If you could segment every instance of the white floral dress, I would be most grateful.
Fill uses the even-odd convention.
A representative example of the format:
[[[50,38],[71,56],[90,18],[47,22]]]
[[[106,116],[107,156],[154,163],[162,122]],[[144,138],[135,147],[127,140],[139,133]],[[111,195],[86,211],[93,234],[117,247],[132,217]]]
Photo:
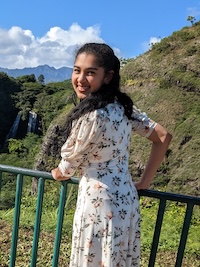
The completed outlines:
[[[82,176],[79,185],[79,189],[76,209],[74,217],[72,247],[70,267],[122,267],[139,266],[140,258],[140,217],[138,195],[128,169],[130,139],[132,130],[143,136],[148,137],[154,128],[156,123],[149,119],[146,114],[136,109],[133,110],[133,116],[136,119],[130,122],[124,114],[124,109],[119,103],[108,104],[105,108],[98,109],[83,116],[75,122],[71,133],[61,150],[62,157],[59,168],[63,175],[68,176],[72,176],[77,169],[81,170]]]

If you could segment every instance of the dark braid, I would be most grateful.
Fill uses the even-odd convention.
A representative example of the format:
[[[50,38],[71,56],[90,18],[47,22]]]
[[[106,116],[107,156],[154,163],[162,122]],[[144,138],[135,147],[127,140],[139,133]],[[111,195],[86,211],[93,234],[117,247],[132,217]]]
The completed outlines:
[[[120,67],[120,62],[118,58],[114,54],[113,50],[109,46],[105,44],[91,43],[87,43],[80,48],[76,54],[76,58],[80,53],[92,54],[96,57],[97,65],[104,68],[106,74],[113,69],[114,73],[113,76],[109,84],[105,84],[97,91],[91,94],[87,97],[83,99],[80,103],[71,110],[68,116],[66,127],[66,132],[67,138],[71,131],[73,121],[78,119],[85,114],[106,106],[107,104],[112,103],[116,100],[123,106],[125,111],[125,115],[130,119],[132,113],[133,103],[131,99],[127,94],[120,91],[120,73],[119,75]]]

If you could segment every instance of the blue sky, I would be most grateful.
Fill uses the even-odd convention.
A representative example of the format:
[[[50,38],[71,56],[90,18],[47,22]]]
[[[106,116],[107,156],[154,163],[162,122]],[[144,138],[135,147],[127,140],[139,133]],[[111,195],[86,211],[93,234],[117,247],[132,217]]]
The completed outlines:
[[[36,0],[32,1],[22,0],[7,0],[1,2],[0,27],[0,67],[10,68],[16,68],[33,67],[45,64],[58,68],[64,66],[72,66],[74,57],[74,48],[86,42],[105,42],[111,46],[118,57],[129,58],[135,57],[145,52],[150,47],[149,44],[153,42],[157,42],[161,39],[170,35],[175,31],[179,30],[185,26],[189,26],[192,24],[186,20],[189,15],[195,17],[196,21],[200,20],[200,0],[171,0],[163,1],[159,0],[133,1],[135,0],[114,1],[102,0],[98,1],[78,0],[73,1],[59,0]]]

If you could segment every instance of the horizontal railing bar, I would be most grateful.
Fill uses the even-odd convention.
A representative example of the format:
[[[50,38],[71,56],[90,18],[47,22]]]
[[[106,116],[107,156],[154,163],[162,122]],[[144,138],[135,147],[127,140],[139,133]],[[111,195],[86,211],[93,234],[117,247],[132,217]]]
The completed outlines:
[[[7,172],[17,174],[22,174],[24,176],[28,176],[32,177],[41,178],[41,177],[46,179],[53,180],[54,180],[50,172],[41,171],[28,169],[26,168],[16,167],[0,164],[0,172]],[[65,182],[74,184],[78,184],[80,179],[81,178],[76,177],[72,177],[68,180],[64,181]]]
[[[24,168],[9,166],[0,164],[0,171],[7,172],[16,173],[14,174],[19,174],[19,173],[24,175],[25,176],[37,177],[38,178],[42,177],[46,179],[51,179],[51,180],[53,179],[51,174],[48,172],[40,171],[36,170],[32,170]]]
[[[188,203],[192,203],[195,205],[200,205],[200,199],[199,197],[184,195],[166,192],[162,192],[154,190],[141,190],[138,192],[140,196],[146,196],[154,198],[163,199],[180,202]],[[37,170],[32,170],[24,168],[9,166],[1,164],[0,165],[0,171],[7,172],[9,172],[17,174],[23,174],[24,176],[39,177],[37,178],[44,177],[42,178],[53,180],[53,178],[50,172],[39,171]],[[80,180],[79,178],[75,177],[70,177],[72,178],[63,182],[65,182],[74,184],[78,184]]]
[[[140,190],[138,192],[140,196],[146,196],[154,198],[169,200],[174,201],[188,203],[193,203],[195,205],[200,205],[200,198],[198,197],[186,195],[171,193],[167,192],[163,192],[154,190]]]
[[[54,180],[50,172],[47,172],[5,165],[0,164],[0,192],[1,190],[2,173],[5,172],[12,173],[17,175],[17,181],[15,209],[14,221],[13,236],[11,248],[11,257],[10,266],[14,267],[16,258],[17,245],[19,222],[22,187],[23,178],[26,176],[37,178],[39,182],[38,187],[38,194],[36,214],[36,218],[34,228],[33,248],[32,253],[31,267],[36,267],[38,244],[42,212],[42,205],[43,201],[44,187],[45,179]],[[185,203],[187,204],[187,209],[185,215],[185,219],[183,225],[181,237],[179,245],[177,257],[176,262],[176,267],[181,266],[188,234],[189,229],[191,221],[193,210],[194,205],[200,205],[200,198],[198,197],[178,194],[166,192],[162,192],[153,190],[139,190],[138,193],[140,197],[145,196],[159,199],[160,201],[156,224],[154,234],[151,251],[149,263],[149,267],[153,267],[155,264],[156,257],[160,234],[167,200]],[[79,184],[80,178],[75,177],[71,177],[70,179],[61,182],[61,189],[59,207],[59,212],[57,220],[56,236],[54,242],[54,253],[52,261],[52,267],[58,265],[59,254],[62,231],[66,196],[67,186],[69,184]]]

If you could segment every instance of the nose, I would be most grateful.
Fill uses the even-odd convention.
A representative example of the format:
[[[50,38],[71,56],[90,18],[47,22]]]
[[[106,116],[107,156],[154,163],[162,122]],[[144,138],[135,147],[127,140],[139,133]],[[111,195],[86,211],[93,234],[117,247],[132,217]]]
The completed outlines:
[[[84,73],[80,73],[77,79],[79,81],[77,82],[82,82],[86,80],[86,75],[85,77]]]

